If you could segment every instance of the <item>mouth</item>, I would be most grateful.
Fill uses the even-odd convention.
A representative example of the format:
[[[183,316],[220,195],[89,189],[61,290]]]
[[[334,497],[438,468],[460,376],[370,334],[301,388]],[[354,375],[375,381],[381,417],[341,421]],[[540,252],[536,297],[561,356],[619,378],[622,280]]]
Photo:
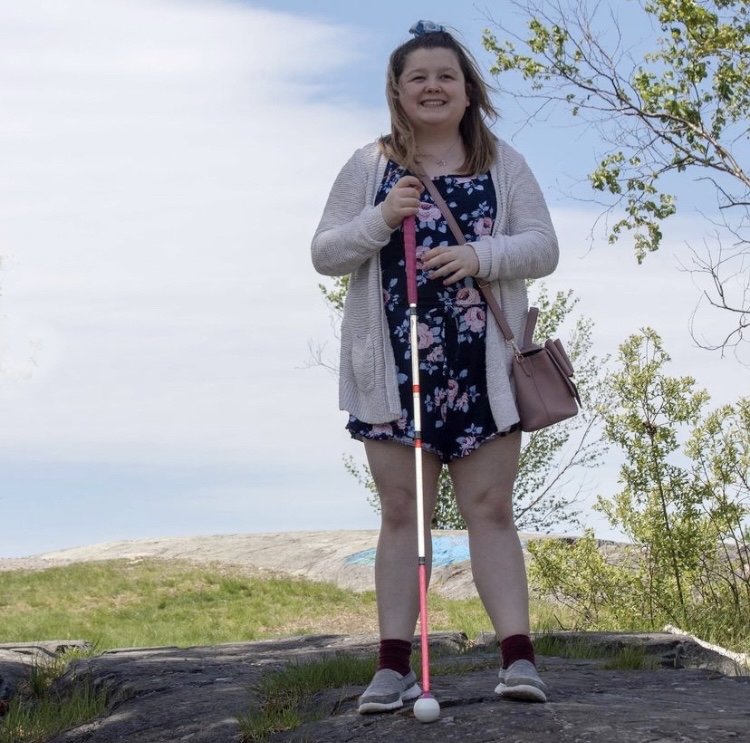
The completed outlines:
[[[441,107],[445,105],[445,101],[437,100],[426,100],[422,101],[420,105],[425,107],[434,108]]]

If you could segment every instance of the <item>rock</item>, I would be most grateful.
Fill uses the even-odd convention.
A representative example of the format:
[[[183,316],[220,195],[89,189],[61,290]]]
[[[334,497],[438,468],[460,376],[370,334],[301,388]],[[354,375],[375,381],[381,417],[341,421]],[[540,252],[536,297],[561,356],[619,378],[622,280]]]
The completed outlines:
[[[91,648],[90,644],[84,641],[50,641],[34,643],[0,643],[0,700],[8,700],[17,692],[19,685],[28,679],[33,667],[54,662],[58,656],[72,649],[87,650]]]
[[[129,560],[153,559],[186,560],[194,563],[231,565],[259,570],[267,574],[281,574],[327,582],[356,591],[374,590],[374,556],[379,533],[376,529],[355,531],[329,531],[223,535],[126,540],[56,551],[21,559],[0,559],[0,570],[41,569],[81,562],[124,559]],[[433,535],[434,563],[430,589],[451,598],[476,597],[476,593],[469,564],[467,532],[458,531],[435,531]]]
[[[415,721],[410,706],[392,714],[361,716],[356,712],[356,698],[363,689],[354,687],[323,692],[317,699],[327,711],[325,719],[307,724],[293,733],[276,733],[272,742],[303,740],[315,743],[364,743],[395,739],[405,743],[488,743],[501,740],[507,743],[716,743],[747,741],[750,736],[750,677],[728,676],[713,669],[700,647],[683,638],[657,633],[649,636],[599,632],[590,636],[593,644],[616,648],[635,643],[662,661],[656,670],[607,670],[600,660],[538,656],[538,665],[549,687],[548,704],[526,704],[504,700],[495,695],[498,661],[492,636],[484,636],[484,645],[470,653],[463,653],[468,643],[463,634],[438,632],[432,637],[432,692],[441,704],[441,718],[427,726]],[[50,743],[176,743],[241,743],[238,717],[257,709],[258,699],[254,687],[263,675],[292,662],[309,661],[340,652],[375,655],[376,637],[316,636],[208,647],[124,649],[74,661],[57,685],[63,689],[87,675],[97,688],[106,688],[111,694],[111,706],[105,717],[56,736]],[[670,660],[678,655],[686,662],[706,667],[681,667]],[[574,640],[579,644],[588,636],[582,632]],[[563,639],[574,639],[569,633],[561,633]]]

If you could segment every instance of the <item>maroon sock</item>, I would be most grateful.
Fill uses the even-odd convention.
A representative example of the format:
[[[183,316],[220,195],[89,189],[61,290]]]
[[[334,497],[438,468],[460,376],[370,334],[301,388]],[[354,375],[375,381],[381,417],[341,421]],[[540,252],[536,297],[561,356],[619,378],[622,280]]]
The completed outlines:
[[[532,642],[528,635],[517,634],[508,637],[500,642],[500,648],[503,664],[503,668],[506,669],[513,663],[518,660],[527,660],[535,665],[535,657]]]
[[[396,639],[386,639],[380,641],[378,670],[391,669],[405,677],[410,671],[410,658],[412,646],[412,642]]]

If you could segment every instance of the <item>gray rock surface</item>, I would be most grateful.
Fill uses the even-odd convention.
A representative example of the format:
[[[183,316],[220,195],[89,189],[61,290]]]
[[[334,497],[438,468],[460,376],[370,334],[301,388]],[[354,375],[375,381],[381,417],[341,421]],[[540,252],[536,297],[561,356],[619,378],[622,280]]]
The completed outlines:
[[[446,658],[439,650],[460,648],[464,638],[447,634],[434,637],[432,690],[442,707],[439,721],[424,726],[413,717],[411,705],[393,714],[361,716],[356,713],[356,698],[363,689],[354,687],[332,691],[315,700],[326,710],[324,719],[308,724],[294,732],[278,733],[271,740],[334,743],[398,740],[403,743],[459,741],[463,743],[550,743],[738,743],[750,740],[750,678],[728,676],[710,668],[712,657],[689,641],[670,635],[590,635],[590,642],[605,645],[640,644],[658,661],[656,670],[606,670],[600,660],[576,660],[539,656],[539,667],[550,688],[548,704],[527,704],[502,700],[494,694],[498,657],[489,644],[481,653]],[[273,641],[190,648],[154,648],[111,651],[94,658],[76,661],[59,684],[68,685],[85,675],[112,694],[111,708],[106,717],[57,736],[51,743],[178,743],[241,743],[238,715],[252,714],[258,702],[253,687],[263,675],[291,662],[310,661],[332,653],[374,653],[377,641],[372,637],[315,636]],[[438,670],[445,663],[452,664],[443,676]],[[706,668],[682,668],[686,661]]]
[[[351,687],[322,694],[316,701],[324,705],[325,717],[292,733],[278,733],[273,742],[339,743],[398,740],[403,743],[460,741],[464,743],[550,743],[697,743],[750,742],[750,678],[736,675],[733,662],[687,638],[671,634],[631,635],[585,634],[586,642],[610,649],[636,643],[657,660],[657,670],[607,670],[600,661],[538,656],[538,664],[550,688],[548,704],[533,705],[503,700],[494,694],[498,659],[491,637],[484,638],[482,653],[434,659],[433,692],[443,708],[440,720],[427,726],[415,721],[410,706],[394,714],[363,716],[356,714],[356,698],[363,689]],[[316,636],[208,647],[121,649],[73,662],[58,684],[64,689],[86,677],[112,695],[110,707],[105,717],[59,735],[50,743],[241,743],[239,717],[258,709],[254,687],[262,676],[289,663],[312,660],[331,653],[376,653],[375,637]],[[237,565],[256,570],[292,574],[360,590],[372,588],[372,556],[378,532],[313,532],[125,541],[0,562],[0,570],[35,569],[92,560],[162,558]],[[445,552],[434,572],[433,588],[452,597],[475,595],[463,548],[465,534],[440,532],[436,536]],[[9,693],[20,684],[34,662],[53,657],[67,642],[0,646],[0,688]],[[460,648],[462,637],[436,634],[434,651]],[[562,639],[580,642],[579,636],[562,635]]]

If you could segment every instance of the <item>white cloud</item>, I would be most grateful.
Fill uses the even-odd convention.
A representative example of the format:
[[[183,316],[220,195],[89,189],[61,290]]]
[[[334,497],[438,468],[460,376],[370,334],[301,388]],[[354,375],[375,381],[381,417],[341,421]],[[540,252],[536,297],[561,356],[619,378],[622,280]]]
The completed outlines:
[[[0,184],[0,253],[4,256],[2,354],[7,376],[18,381],[0,387],[5,419],[0,443],[20,456],[75,458],[177,459],[196,456],[236,459],[282,455],[289,436],[299,442],[320,442],[320,422],[335,405],[335,387],[322,372],[302,371],[309,339],[330,333],[309,257],[309,241],[334,174],[353,149],[377,134],[373,112],[343,109],[311,95],[310,81],[325,80],[325,73],[357,58],[357,38],[343,29],[232,4],[79,0],[2,5],[0,14],[0,86],[8,100],[0,127],[3,174]],[[297,458],[313,457],[316,446],[298,448]]]

